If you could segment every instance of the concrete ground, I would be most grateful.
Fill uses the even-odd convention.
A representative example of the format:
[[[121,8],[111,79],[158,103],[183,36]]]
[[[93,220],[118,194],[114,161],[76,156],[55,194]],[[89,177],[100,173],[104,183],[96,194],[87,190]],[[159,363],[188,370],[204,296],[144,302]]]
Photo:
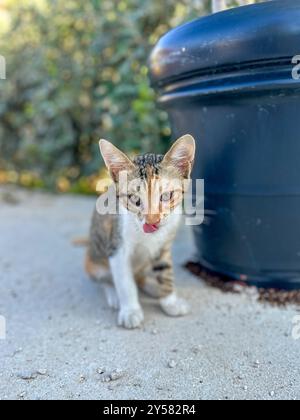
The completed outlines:
[[[7,328],[6,340],[0,340],[0,399],[263,399],[300,399],[300,342],[292,338],[293,319],[298,313],[296,308],[279,309],[256,302],[255,296],[226,294],[206,286],[182,268],[182,264],[194,254],[190,232],[183,226],[174,247],[179,292],[192,303],[192,314],[185,318],[173,319],[166,317],[159,309],[155,300],[142,296],[145,313],[145,324],[142,330],[128,331],[116,327],[116,315],[107,307],[100,288],[87,279],[82,267],[84,250],[71,245],[72,238],[86,235],[95,199],[59,196],[1,189],[0,196],[0,314],[6,318]]]

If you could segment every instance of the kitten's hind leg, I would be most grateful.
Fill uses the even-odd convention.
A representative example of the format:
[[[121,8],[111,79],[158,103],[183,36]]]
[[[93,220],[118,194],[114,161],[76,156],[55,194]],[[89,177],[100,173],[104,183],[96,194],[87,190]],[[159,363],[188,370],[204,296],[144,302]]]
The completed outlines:
[[[183,299],[179,298],[175,290],[174,281],[173,263],[172,260],[171,251],[169,247],[165,247],[167,248],[162,251],[161,257],[154,263],[153,269],[156,274],[159,287],[160,295],[160,305],[163,311],[168,315],[173,317],[184,316],[190,312],[190,307],[188,303]]]
[[[156,299],[160,298],[160,290],[157,278],[154,273],[147,273],[141,277],[137,277],[137,283],[140,289],[147,295],[151,297]]]
[[[178,317],[186,315],[190,312],[190,306],[186,300],[182,298],[179,298],[175,292],[172,293],[165,297],[160,299],[160,304],[162,309],[165,313],[167,315],[173,317]]]

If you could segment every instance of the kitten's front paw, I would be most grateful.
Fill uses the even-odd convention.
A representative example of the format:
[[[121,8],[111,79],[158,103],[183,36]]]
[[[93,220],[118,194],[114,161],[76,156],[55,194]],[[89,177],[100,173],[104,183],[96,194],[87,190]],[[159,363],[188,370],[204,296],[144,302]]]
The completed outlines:
[[[144,320],[144,317],[143,312],[141,308],[127,308],[125,309],[121,309],[119,313],[118,320],[118,325],[126,328],[129,329],[139,328],[142,324]]]
[[[190,311],[190,306],[187,301],[183,299],[178,297],[175,293],[172,293],[172,294],[160,300],[160,304],[162,309],[168,316],[177,317],[187,315]]]

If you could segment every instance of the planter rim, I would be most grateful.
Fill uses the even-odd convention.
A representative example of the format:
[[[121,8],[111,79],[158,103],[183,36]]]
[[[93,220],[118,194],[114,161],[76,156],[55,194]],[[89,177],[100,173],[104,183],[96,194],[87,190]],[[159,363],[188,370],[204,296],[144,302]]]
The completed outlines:
[[[161,94],[157,101],[161,104],[167,105],[174,104],[178,101],[190,101],[208,98],[215,98],[225,96],[237,97],[249,95],[254,95],[258,96],[263,94],[271,96],[280,95],[284,96],[291,95],[300,97],[300,80],[294,80],[291,76],[291,66],[290,66],[275,74],[271,73],[271,78],[266,77],[266,74],[256,78],[251,74],[242,74],[238,72],[224,78],[215,78],[211,80],[196,78],[192,78],[187,81],[178,82],[170,85],[164,90],[161,89]]]
[[[276,60],[285,62],[300,54],[300,0],[275,0],[269,2],[236,8],[195,20],[171,31],[161,38],[150,56],[150,74],[153,87],[165,86],[170,83],[196,76],[220,74],[232,66],[236,69],[257,67],[268,60]]]

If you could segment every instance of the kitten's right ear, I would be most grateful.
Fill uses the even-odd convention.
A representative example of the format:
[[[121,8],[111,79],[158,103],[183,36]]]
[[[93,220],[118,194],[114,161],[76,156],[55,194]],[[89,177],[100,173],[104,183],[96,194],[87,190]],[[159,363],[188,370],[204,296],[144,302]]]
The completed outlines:
[[[116,183],[119,178],[119,174],[123,171],[130,171],[136,169],[133,163],[127,156],[111,143],[103,139],[99,143],[100,151],[102,156],[111,176]]]
[[[163,162],[164,164],[173,166],[178,169],[180,174],[186,178],[189,178],[191,173],[195,156],[195,139],[190,135],[185,135],[176,141],[173,145],[169,151],[165,156]]]

